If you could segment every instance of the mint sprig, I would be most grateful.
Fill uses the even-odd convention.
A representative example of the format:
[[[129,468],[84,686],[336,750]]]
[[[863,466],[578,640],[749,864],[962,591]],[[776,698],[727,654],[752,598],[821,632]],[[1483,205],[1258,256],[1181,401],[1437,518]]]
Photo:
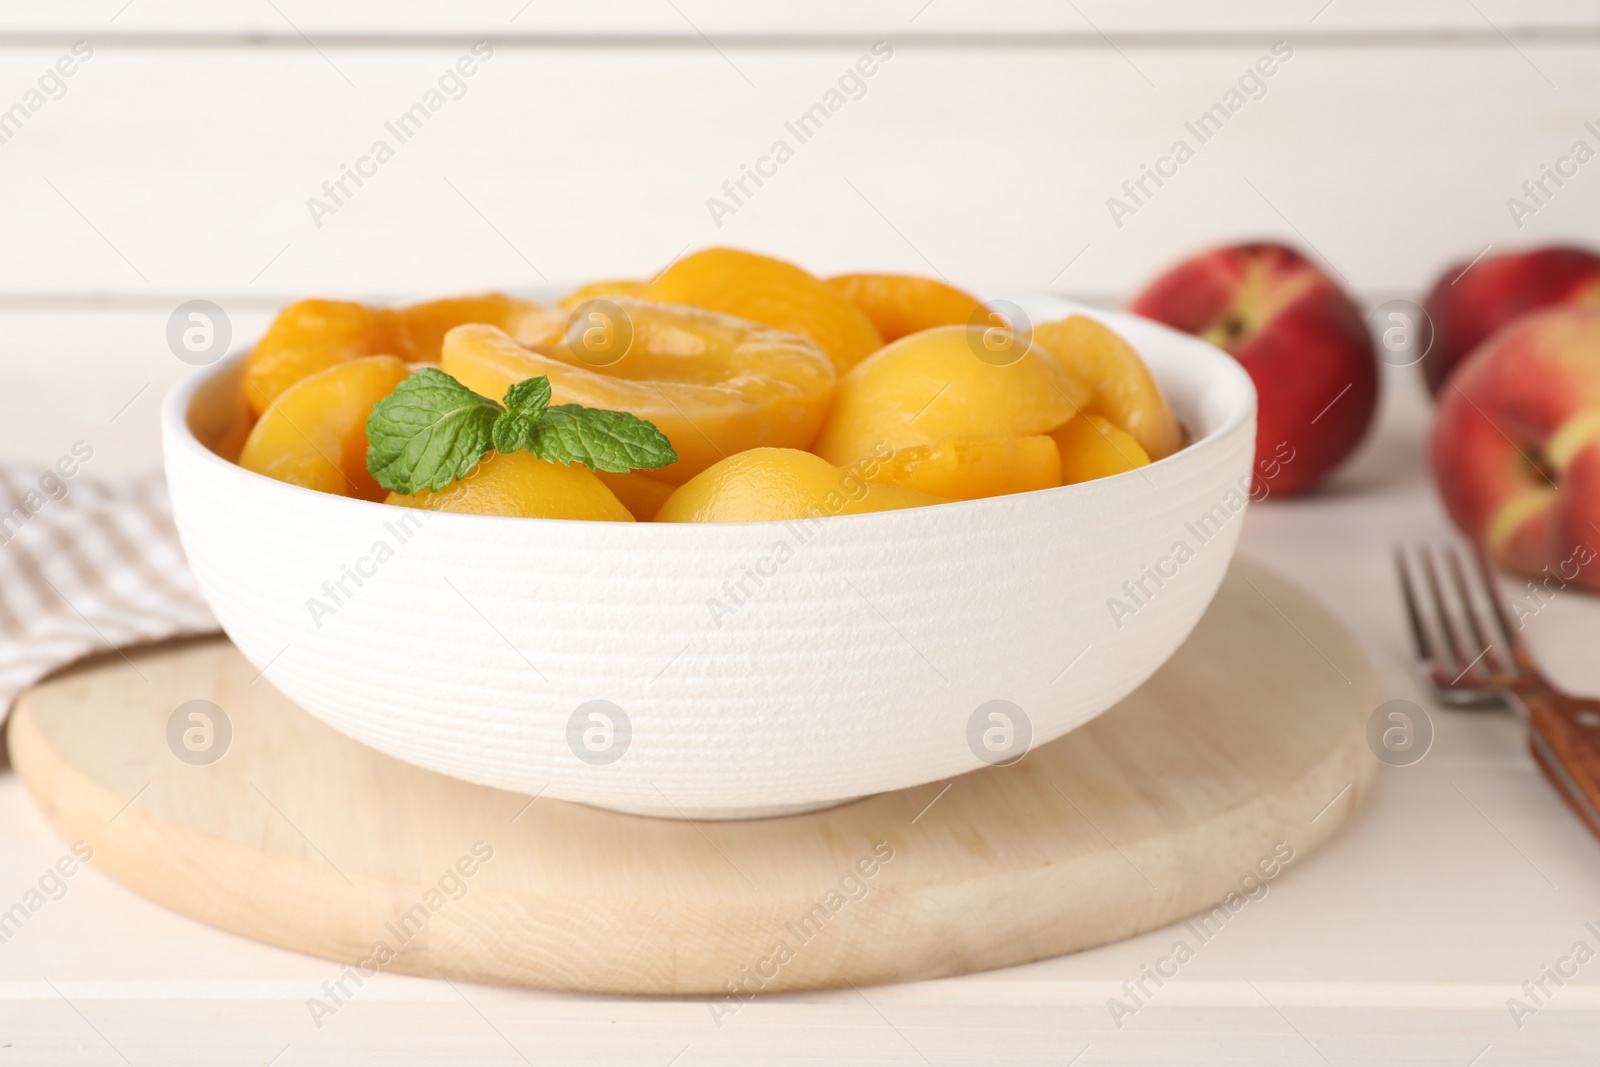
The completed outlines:
[[[650,423],[625,412],[590,408],[574,404],[564,404],[548,408],[533,425],[525,449],[542,458],[558,462],[581,463],[593,470],[622,473],[635,469],[651,469],[666,465],[659,458],[664,447],[671,463],[677,458],[666,438]]]
[[[519,451],[527,448],[534,425],[548,409],[552,393],[548,378],[540,376],[515,383],[507,390],[504,400],[507,409],[496,418],[492,427],[492,439],[495,450],[504,453]]]
[[[668,466],[679,458],[666,437],[652,424],[629,413],[568,404],[551,406],[552,387],[545,375],[516,382],[507,391],[502,405],[469,389],[447,373],[423,367],[375,405],[367,423],[369,472],[383,488],[408,495],[426,489],[437,491],[468,474],[491,448],[500,454],[524,450],[550,462],[581,463],[590,469],[617,473]]]
[[[379,485],[394,492],[409,494],[425,489],[438,490],[468,474],[491,446],[491,428],[501,410],[499,404],[470,390],[449,375],[432,368],[422,368],[399,384],[392,393],[375,405],[366,425],[369,443],[367,468]]]

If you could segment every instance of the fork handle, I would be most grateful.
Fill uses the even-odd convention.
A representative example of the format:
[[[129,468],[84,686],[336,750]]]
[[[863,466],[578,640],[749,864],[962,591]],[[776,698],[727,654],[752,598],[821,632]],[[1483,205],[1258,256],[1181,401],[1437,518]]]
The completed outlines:
[[[1523,692],[1516,694],[1527,714],[1530,750],[1537,763],[1573,809],[1596,835],[1600,837],[1600,700],[1573,697],[1551,692]]]

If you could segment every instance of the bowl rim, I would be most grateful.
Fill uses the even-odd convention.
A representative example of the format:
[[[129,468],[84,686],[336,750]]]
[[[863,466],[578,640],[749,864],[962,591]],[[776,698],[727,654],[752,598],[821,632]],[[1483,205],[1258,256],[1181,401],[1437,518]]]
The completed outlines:
[[[978,287],[970,290],[990,299],[1048,299],[1063,309],[1063,315],[1084,314],[1116,329],[1118,321],[1135,323],[1137,328],[1165,334],[1168,341],[1189,349],[1207,370],[1207,375],[1236,393],[1232,409],[1209,432],[1170,455],[1141,468],[1083,482],[1012,494],[949,502],[933,507],[828,516],[830,522],[866,523],[891,521],[906,512],[948,512],[952,509],[996,508],[1018,498],[1103,492],[1105,488],[1192,459],[1195,454],[1227,437],[1257,414],[1257,396],[1252,379],[1236,359],[1204,340],[1134,313],[1091,307],[1045,291],[990,290]],[[244,491],[287,492],[292,500],[315,501],[323,506],[388,510],[390,504],[334,495],[272,479],[227,460],[202,443],[191,428],[188,415],[196,395],[207,384],[238,367],[251,353],[247,346],[185,376],[163,398],[160,415],[163,458],[170,475],[175,449],[203,464],[229,478]],[[650,528],[664,530],[692,524],[541,518],[432,512],[432,518],[455,522],[517,524],[526,529],[554,523],[563,527]],[[771,529],[797,520],[775,519],[714,524],[720,527]],[[566,292],[566,287],[541,285],[537,299],[553,300],[546,292]],[[1150,371],[1160,385],[1160,376],[1152,366]]]

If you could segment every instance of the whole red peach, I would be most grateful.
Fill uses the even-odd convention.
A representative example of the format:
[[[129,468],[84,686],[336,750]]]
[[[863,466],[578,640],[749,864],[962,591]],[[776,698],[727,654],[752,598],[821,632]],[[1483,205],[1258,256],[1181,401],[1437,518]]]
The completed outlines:
[[[1431,463],[1438,492],[1452,520],[1462,532],[1507,570],[1534,576],[1549,575],[1600,591],[1600,567],[1589,566],[1600,543],[1600,308],[1557,306],[1522,317],[1489,337],[1468,356],[1444,384],[1431,440]]]
[[[1422,372],[1431,392],[1436,395],[1453,369],[1490,334],[1522,315],[1549,305],[1568,303],[1600,305],[1600,255],[1583,248],[1555,246],[1489,257],[1469,266],[1458,262],[1440,276],[1423,304],[1434,328],[1433,344],[1422,360]]]
[[[1256,451],[1256,485],[1272,493],[1293,493],[1312,488],[1354,450],[1370,424],[1378,398],[1378,368],[1373,343],[1361,311],[1334,281],[1297,251],[1280,244],[1262,242],[1220,248],[1184,261],[1158,278],[1129,304],[1132,311],[1203,338],[1233,355],[1251,376],[1259,396]]]

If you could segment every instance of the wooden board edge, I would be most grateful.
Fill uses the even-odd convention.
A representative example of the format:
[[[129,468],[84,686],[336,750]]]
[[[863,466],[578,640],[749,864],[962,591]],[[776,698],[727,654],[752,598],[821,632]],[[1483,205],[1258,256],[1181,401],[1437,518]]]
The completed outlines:
[[[983,931],[981,923],[947,924],[917,952],[902,935],[909,904],[885,927],[872,921],[899,895],[893,882],[876,888],[880,906],[851,913],[846,937],[830,929],[771,980],[758,983],[761,994],[934,978],[1015,965],[1095,947],[1210,913],[1224,903],[1277,840],[1293,843],[1295,863],[1318,848],[1349,819],[1368,790],[1377,766],[1366,750],[1364,722],[1353,721],[1344,739],[1307,772],[1284,788],[1210,817],[1211,833],[1239,843],[1238,851],[1178,857],[1179,871],[1171,871],[1172,844],[1152,836],[1125,845],[1127,861],[1168,881],[1186,865],[1204,865],[1204,874],[1174,880],[1175,891],[1160,890],[1115,923],[1093,909],[1070,908],[1072,886],[1048,864],[1027,875],[941,885],[930,891],[944,898],[939,914],[978,916],[1001,900],[1031,904],[1030,936],[1022,941]],[[363,892],[325,865],[266,854],[157,820],[80,773],[47,744],[25,697],[14,710],[8,732],[17,773],[59,834],[94,846],[96,863],[114,878],[157,904],[241,936],[348,965],[368,960],[387,923],[430,887],[388,884]],[[719,940],[715,948],[686,944],[698,931],[675,930],[656,940],[641,936],[630,961],[589,954],[558,965],[551,961],[572,939],[550,937],[546,901],[484,890],[443,911],[422,945],[404,946],[382,969],[420,976],[596,993],[738,998],[753,988],[749,969],[760,963],[769,934]],[[797,902],[783,898],[718,923],[776,931]],[[319,907],[297,912],[309,921],[285,924],[283,910],[263,910],[251,902],[283,894],[315,898]],[[222,848],[239,863],[196,865],[185,859]],[[246,873],[235,886],[217,882],[218,866]],[[1287,807],[1308,821],[1297,836],[1282,816]],[[389,917],[373,915],[373,898],[393,901]],[[1363,661],[1364,687],[1376,700],[1376,679]],[[456,959],[477,959],[477,966],[459,966]]]

